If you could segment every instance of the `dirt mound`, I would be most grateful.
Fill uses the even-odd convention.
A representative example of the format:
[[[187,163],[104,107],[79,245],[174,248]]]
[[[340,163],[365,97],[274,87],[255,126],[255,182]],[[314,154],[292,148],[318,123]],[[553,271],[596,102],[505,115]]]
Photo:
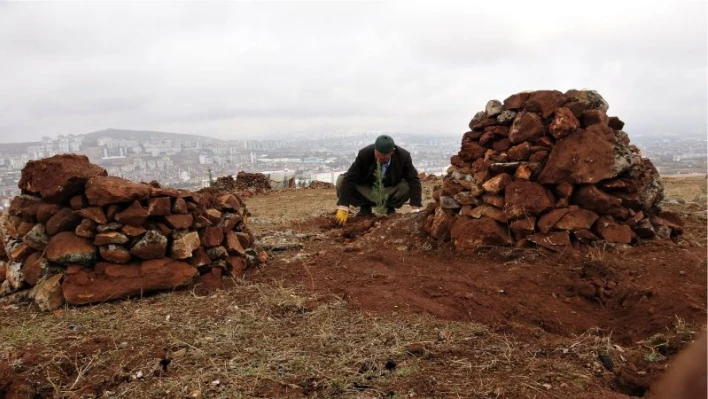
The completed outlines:
[[[460,152],[451,157],[451,165],[441,187],[433,194],[436,204],[428,207],[425,229],[437,241],[452,241],[455,249],[461,251],[489,246],[513,246],[519,248],[534,245],[562,252],[568,246],[601,242],[621,244],[635,243],[640,239],[677,237],[682,231],[682,223],[674,214],[661,214],[658,205],[664,195],[657,170],[648,159],[642,157],[638,149],[630,145],[628,136],[622,129],[624,124],[618,117],[607,117],[608,104],[597,92],[570,90],[566,93],[545,90],[513,94],[502,103],[496,100],[488,101],[485,111],[476,114],[469,124],[471,130],[463,135]]]
[[[158,184],[135,183],[118,177],[105,176],[101,168],[86,163],[86,158],[68,155],[35,161],[23,171],[22,181],[27,192],[30,186],[39,196],[24,194],[13,198],[5,225],[6,236],[4,248],[10,261],[2,263],[3,276],[0,296],[32,297],[42,309],[52,310],[66,302],[79,305],[185,286],[202,279],[219,279],[223,276],[239,276],[247,268],[264,260],[253,247],[255,238],[248,228],[247,211],[242,201],[237,195],[216,191],[201,194],[162,187]],[[37,173],[54,167],[61,169],[57,181],[50,181],[47,174],[37,177]]]

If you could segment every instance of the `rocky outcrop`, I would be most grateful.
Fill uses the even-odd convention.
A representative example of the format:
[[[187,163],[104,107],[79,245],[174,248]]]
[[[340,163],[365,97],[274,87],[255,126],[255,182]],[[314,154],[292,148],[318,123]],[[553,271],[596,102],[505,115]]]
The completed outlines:
[[[642,157],[637,147],[631,146],[621,119],[607,116],[608,104],[597,91],[571,90],[563,93],[554,89],[513,94],[502,102],[495,100],[488,102],[484,111],[476,113],[469,124],[470,130],[463,135],[459,152],[451,157],[451,164],[441,186],[433,193],[434,203],[428,207],[424,227],[427,233],[437,241],[451,241],[456,249],[463,250],[492,245],[509,246],[534,245],[552,250],[561,250],[570,245],[591,243],[595,241],[628,244],[641,239],[676,236],[682,232],[681,226],[660,217],[659,203],[664,195],[657,171],[649,160]]]

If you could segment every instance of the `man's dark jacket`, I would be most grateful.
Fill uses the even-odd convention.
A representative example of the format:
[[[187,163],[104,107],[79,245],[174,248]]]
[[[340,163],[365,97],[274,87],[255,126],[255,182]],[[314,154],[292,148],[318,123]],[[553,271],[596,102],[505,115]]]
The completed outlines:
[[[341,183],[341,190],[337,205],[349,205],[353,203],[353,199],[356,194],[356,184],[362,185],[373,186],[376,167],[375,149],[373,144],[360,150],[354,162],[345,174]],[[384,176],[383,181],[385,187],[395,186],[399,184],[401,180],[405,180],[409,183],[410,191],[410,206],[422,207],[422,192],[420,180],[417,171],[413,165],[410,153],[401,147],[396,146],[391,158],[391,162]]]

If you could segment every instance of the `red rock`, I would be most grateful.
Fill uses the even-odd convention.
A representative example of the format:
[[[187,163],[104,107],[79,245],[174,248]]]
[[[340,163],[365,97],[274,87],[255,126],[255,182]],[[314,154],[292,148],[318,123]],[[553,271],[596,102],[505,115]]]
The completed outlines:
[[[187,229],[192,226],[193,222],[193,216],[190,214],[174,214],[165,216],[165,220],[170,228],[175,229]]]
[[[658,216],[651,216],[650,219],[651,224],[656,228],[662,226],[670,228],[674,233],[674,235],[678,235],[683,233],[683,221],[682,221],[676,217],[672,217],[668,212],[663,212]]]
[[[198,275],[197,269],[185,262],[166,259],[155,259],[157,260],[144,261],[140,264],[129,264],[125,265],[105,263],[98,263],[95,271],[81,270],[71,274],[66,273],[62,287],[67,302],[73,305],[78,305],[108,301],[133,295],[140,295],[154,291],[169,290],[186,286]]]
[[[174,259],[186,259],[192,257],[192,253],[200,246],[200,241],[198,233],[194,231],[190,232],[174,232],[172,241],[170,257]]]
[[[467,131],[463,136],[461,140],[461,145],[462,145],[469,142],[477,142],[484,133],[483,131]]]
[[[150,198],[148,201],[148,213],[152,216],[168,216],[171,212],[171,202],[170,197],[157,197],[155,198]]]
[[[54,235],[62,231],[71,231],[75,229],[81,221],[80,217],[74,214],[74,211],[70,208],[63,208],[48,220],[46,224],[46,230],[49,235]]]
[[[614,130],[622,130],[625,124],[622,120],[615,116],[611,117],[609,117],[608,122],[608,126]]]
[[[442,241],[446,241],[449,237],[450,229],[455,219],[450,215],[441,207],[436,207],[434,215],[431,216],[429,221],[426,225],[426,229],[431,236],[437,240]]]
[[[552,150],[548,160],[537,180],[542,184],[557,184],[563,181],[567,181],[582,184],[593,183],[612,178],[629,169],[631,160],[629,152],[623,148],[609,142],[603,137],[600,125],[594,125],[587,130],[578,130],[563,139],[558,140]]]
[[[589,244],[600,239],[590,230],[586,229],[582,229],[580,230],[574,231],[573,234],[579,242],[586,244]]]
[[[245,272],[247,268],[247,263],[245,259],[241,257],[237,256],[230,256],[227,260],[229,265],[230,273],[234,276],[238,277],[242,277]]]
[[[486,127],[494,125],[496,125],[497,121],[496,118],[492,117],[493,118],[487,118],[474,124],[470,126],[471,130],[476,131],[482,130],[483,131]]]
[[[143,235],[146,231],[147,230],[143,227],[139,227],[127,225],[123,225],[125,226],[121,227],[121,232],[126,235],[130,237],[137,237]]]
[[[641,238],[646,239],[650,239],[656,236],[656,232],[653,226],[648,218],[645,218],[640,220],[630,228]]]
[[[571,102],[578,102],[582,104],[583,110],[588,109],[598,109],[607,112],[609,105],[600,94],[593,90],[580,90],[570,89],[565,94],[566,98]]]
[[[517,93],[511,96],[504,100],[503,104],[504,110],[516,110],[522,107],[522,105],[526,102],[530,95],[530,93],[526,92],[520,92],[522,93]]]
[[[513,147],[509,148],[508,152],[509,160],[512,161],[524,161],[528,160],[528,159],[531,154],[531,147],[529,142],[524,142],[520,144]]]
[[[486,194],[482,197],[484,203],[485,203],[489,204],[498,208],[503,208],[504,204],[504,197],[500,195],[496,195]]]
[[[22,222],[21,222],[17,229],[17,233],[21,236],[23,236],[29,233],[36,225],[35,223],[32,223],[24,221]]]
[[[74,212],[75,215],[92,220],[98,224],[105,224],[109,222],[102,208],[100,207],[89,207]]]
[[[606,114],[600,110],[595,109],[591,110],[587,110],[583,112],[581,120],[583,129],[593,125],[599,124],[603,126],[608,126],[608,118]]]
[[[63,208],[61,205],[55,204],[42,203],[38,205],[36,214],[36,218],[39,223],[46,223],[49,219]]]
[[[547,234],[556,224],[569,210],[566,208],[556,208],[558,209],[553,209],[538,218],[538,225],[539,231],[543,234]]]
[[[601,215],[609,215],[624,219],[628,217],[629,212],[628,209],[622,206],[622,200],[619,198],[605,193],[594,185],[584,185],[577,189],[572,198],[572,202],[584,208],[595,212]]]
[[[645,218],[644,214],[641,210],[633,214],[631,213],[634,211],[630,211],[630,213],[631,217],[626,220],[625,222],[628,226],[632,227],[636,224],[641,220]]]
[[[526,110],[540,114],[543,118],[547,118],[553,114],[555,110],[563,105],[567,100],[564,94],[559,91],[553,90],[539,90],[531,93],[528,99],[523,106]]]
[[[544,162],[548,157],[548,151],[535,151],[537,152],[533,152],[529,158],[530,163],[531,162],[537,163]]]
[[[603,217],[596,222],[594,230],[597,235],[604,240],[611,243],[615,243],[630,244],[633,237],[632,229],[628,226],[616,222],[608,217]]]
[[[108,175],[106,170],[96,165],[91,164],[85,155],[67,154],[62,154],[35,161],[28,161],[21,173],[21,177],[18,187],[23,191],[34,194],[39,194],[46,202],[57,203],[68,200],[73,196],[81,193],[88,179],[95,177]]]
[[[56,274],[39,283],[34,289],[34,300],[41,311],[52,311],[57,309],[63,305],[65,301],[61,285],[61,281],[63,277],[63,274]]]
[[[26,258],[33,252],[32,248],[25,243],[22,242],[15,245],[9,250],[7,254],[10,261],[17,262],[21,262]]]
[[[533,141],[539,139],[544,135],[545,131],[542,119],[537,114],[530,112],[524,112],[519,113],[514,120],[509,133],[509,138],[512,144],[517,144],[526,141]]]
[[[105,214],[108,221],[113,221],[115,217],[115,216],[121,209],[121,207],[117,204],[109,204],[109,205],[105,207]]]
[[[623,198],[623,206],[630,207],[636,210],[642,210],[646,214],[654,214],[658,210],[659,204],[664,197],[664,192],[659,173],[649,159],[637,157],[629,170],[629,179],[635,183],[636,191],[636,197],[628,200]],[[615,195],[620,196],[620,194]]]
[[[28,195],[20,195],[12,198],[8,212],[10,215],[22,217],[25,220],[36,220],[36,216],[39,208],[41,205],[40,198]]]
[[[487,192],[493,194],[498,194],[504,191],[507,186],[512,180],[510,176],[505,173],[503,173],[493,177],[484,183],[481,187]]]
[[[241,223],[242,219],[241,215],[229,213],[224,213],[223,217],[218,226],[223,227],[225,232],[227,231],[234,230]]]
[[[463,205],[478,205],[481,201],[479,197],[468,191],[463,191],[453,196],[453,198],[458,204]]]
[[[114,219],[117,222],[137,227],[141,227],[145,222],[150,215],[147,210],[142,207],[138,201],[134,201],[130,206],[123,211],[116,214]]]
[[[532,216],[527,217],[513,221],[510,225],[510,229],[514,234],[517,238],[535,233],[535,229],[536,217]]]
[[[549,132],[557,139],[567,137],[571,133],[580,127],[580,123],[577,118],[573,115],[572,111],[564,107],[556,109],[554,118],[549,127]]]
[[[209,221],[213,224],[218,224],[222,216],[221,212],[213,208],[210,208],[205,211],[205,213]]]
[[[112,263],[125,264],[131,261],[132,256],[130,252],[125,246],[119,245],[110,244],[99,247],[99,253],[102,259],[108,262]]]
[[[569,208],[569,211],[556,223],[554,227],[561,230],[568,230],[572,231],[586,229],[590,229],[599,217],[596,213],[574,206]]]
[[[95,236],[96,228],[96,223],[89,219],[83,219],[79,225],[75,228],[75,234],[80,237],[87,238],[92,238]]]
[[[571,244],[570,240],[570,236],[568,231],[559,231],[546,234],[539,233],[528,236],[527,239],[532,242],[542,247],[555,251],[561,251]]]
[[[492,146],[493,150],[498,151],[505,151],[511,147],[511,142],[509,139],[505,138],[504,139],[494,142]]]
[[[530,215],[537,215],[553,207],[554,203],[548,196],[546,190],[539,184],[535,182],[525,181],[513,181],[505,188],[505,202],[504,211],[508,219],[512,220],[524,217]]]
[[[245,251],[241,244],[239,240],[236,236],[233,231],[227,231],[225,234],[225,246],[227,250],[230,255],[236,255],[245,256]]]
[[[478,248],[486,246],[510,246],[514,243],[505,226],[497,222],[493,219],[484,217],[479,219],[475,219],[463,216],[457,218],[452,226],[450,233],[452,242],[455,250],[461,251]]]
[[[41,252],[34,252],[27,257],[22,263],[21,270],[25,281],[31,286],[35,286],[43,276],[48,267],[48,263]]]
[[[104,205],[130,202],[147,199],[150,195],[151,191],[151,187],[146,184],[138,184],[122,178],[113,176],[97,176],[87,180],[85,193],[90,205],[104,206]]]
[[[190,260],[190,264],[195,267],[199,267],[204,266],[211,264],[212,260],[211,259],[204,248],[200,246],[192,253],[192,257]]]
[[[248,248],[252,246],[255,240],[255,238],[252,233],[248,232],[235,232],[235,234],[241,244],[242,248]]]
[[[50,240],[46,250],[46,256],[49,261],[63,265],[72,264],[87,266],[91,265],[95,261],[96,255],[96,249],[89,241],[74,234],[73,232],[63,231],[53,236]]]
[[[527,180],[525,181],[531,180],[533,175],[533,171],[532,170],[528,164],[523,164],[519,166],[514,175],[514,180]]]
[[[572,195],[574,190],[574,186],[571,184],[567,182],[562,182],[555,187],[555,192],[559,197],[564,198],[570,198]]]
[[[82,195],[80,194],[72,197],[69,202],[71,208],[75,210],[78,210],[88,206],[88,202],[86,198]]]
[[[92,244],[96,246],[101,246],[109,244],[123,244],[128,243],[129,240],[127,236],[123,234],[116,231],[110,231],[106,232],[102,232],[97,234]]]
[[[571,101],[566,103],[563,107],[569,109],[574,116],[578,119],[582,118],[582,114],[586,109],[587,105],[581,102],[575,101]]]
[[[155,230],[148,230],[144,236],[129,250],[131,254],[141,259],[146,260],[151,259],[164,258],[167,250],[168,240],[166,236]]]
[[[46,247],[49,241],[49,235],[47,234],[45,226],[41,224],[37,224],[27,233],[23,237],[23,241],[31,248],[38,251],[43,251]]]
[[[211,260],[213,261],[224,258],[228,256],[228,252],[224,246],[218,246],[220,247],[216,247],[210,248],[206,251]]]
[[[484,133],[491,133],[497,136],[504,138],[508,136],[509,128],[506,126],[502,126],[496,125],[494,126],[490,126],[485,128]]]
[[[479,144],[483,146],[488,147],[492,146],[493,143],[496,137],[492,132],[486,132],[481,136],[479,140]]]
[[[475,207],[464,208],[460,211],[460,215],[468,216],[477,219],[484,217],[488,217],[502,223],[506,223],[507,219],[503,211],[503,210],[487,204],[483,204]]]
[[[461,150],[457,153],[463,162],[472,162],[478,159],[483,157],[487,149],[475,142],[468,142],[463,144],[462,145]]]
[[[173,206],[172,207],[172,212],[179,214],[184,214],[188,213],[187,203],[186,202],[183,198],[179,197],[177,198],[176,198]]]

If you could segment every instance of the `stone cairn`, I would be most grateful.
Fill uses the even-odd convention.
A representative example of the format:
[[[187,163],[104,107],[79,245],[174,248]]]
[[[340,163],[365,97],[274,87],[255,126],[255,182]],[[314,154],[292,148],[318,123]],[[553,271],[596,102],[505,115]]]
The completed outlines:
[[[24,293],[35,300],[42,310],[52,310],[66,302],[75,305],[94,303],[161,290],[170,290],[186,286],[207,277],[238,276],[246,269],[265,260],[265,253],[259,253],[253,248],[254,237],[248,229],[246,208],[237,194],[219,191],[201,194],[188,191],[161,187],[154,182],[150,184],[136,183],[118,177],[108,176],[106,170],[90,163],[85,156],[66,154],[26,163],[19,184],[22,194],[12,199],[4,225],[4,248],[8,261],[4,266],[0,261],[0,297]]]
[[[649,159],[642,157],[623,130],[624,124],[618,117],[607,117],[608,104],[596,91],[573,90],[563,93],[553,90],[516,93],[502,102],[493,99],[487,103],[485,111],[477,113],[468,125],[471,130],[463,134],[460,152],[451,157],[451,164],[441,186],[434,193],[435,202],[428,205],[424,228],[429,235],[440,242],[450,240],[457,251],[490,246],[526,247],[533,244],[553,250],[562,250],[568,246],[598,242],[629,244],[639,239],[668,238],[682,233],[682,222],[674,213],[660,211],[659,203],[663,198],[663,190],[657,171]]]

